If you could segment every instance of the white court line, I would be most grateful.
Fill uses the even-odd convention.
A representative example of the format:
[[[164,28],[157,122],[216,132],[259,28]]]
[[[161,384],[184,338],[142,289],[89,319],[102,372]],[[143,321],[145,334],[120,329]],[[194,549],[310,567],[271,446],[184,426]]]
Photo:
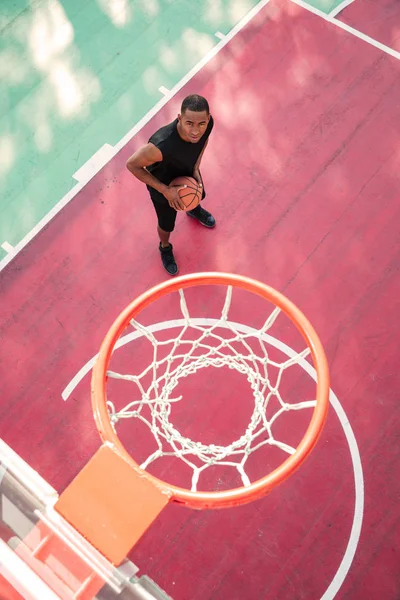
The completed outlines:
[[[14,248],[9,254],[0,261],[0,271],[2,271],[6,266],[37,234],[42,229],[59,213],[62,208],[67,205],[86,184],[87,183],[77,183],[42,219]]]
[[[331,19],[335,17],[343,10],[352,3],[355,1],[353,0],[345,0],[342,2],[332,10],[329,14],[329,16]]]
[[[225,35],[222,33],[218,31],[215,34],[216,37],[222,40],[225,38]]]
[[[169,94],[170,94],[170,90],[167,88],[163,86],[160,86],[159,89],[160,93],[161,93],[166,96]]]
[[[1,246],[7,253],[13,252],[14,248],[9,242],[5,241]]]
[[[105,144],[85,163],[80,168],[80,169],[73,174],[73,178],[80,183],[87,183],[93,176],[95,174],[102,169],[104,165],[108,162],[113,154],[113,147],[109,144]]]
[[[333,17],[306,3],[302,0],[289,0],[292,2],[314,14],[335,25],[364,41],[397,59],[400,60],[400,52],[396,51],[348,25]]]
[[[333,600],[343,583],[352,564],[357,548],[361,532],[364,512],[364,479],[360,455],[356,439],[346,414],[339,400],[332,390],[330,390],[330,403],[334,409],[342,427],[347,441],[351,457],[353,469],[355,489],[353,521],[346,549],[335,575],[320,600]],[[300,366],[317,382],[317,376],[314,367],[285,344],[279,340],[267,334],[263,334],[262,340],[274,346],[291,358],[296,356]],[[92,368],[98,355],[96,355],[86,363],[72,379],[62,393],[63,400],[67,401],[77,385]],[[186,319],[177,319],[154,324],[147,327],[149,331],[153,332],[186,326]],[[114,348],[115,350],[143,336],[143,332],[135,331],[119,338]],[[216,319],[194,319],[190,319],[194,325],[205,326],[212,326],[220,321]],[[256,330],[240,323],[230,322],[231,326],[241,333],[250,334]]]
[[[173,87],[171,91],[158,102],[114,147],[110,160],[167,104],[170,99],[174,96],[213,58],[269,3],[270,0],[261,0],[241,19],[223,39],[219,42]],[[80,182],[65,195],[32,229],[15,247],[13,252],[0,261],[0,271],[2,271],[13,258],[45,227],[81,190],[87,182],[83,183]],[[93,172],[92,177],[97,174]]]

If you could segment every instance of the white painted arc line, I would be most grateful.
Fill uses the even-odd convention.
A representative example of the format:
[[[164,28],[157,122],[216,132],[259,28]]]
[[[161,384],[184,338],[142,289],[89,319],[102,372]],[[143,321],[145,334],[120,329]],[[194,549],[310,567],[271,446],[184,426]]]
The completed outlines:
[[[159,89],[160,93],[164,94],[162,95],[166,95],[170,94],[170,90],[167,88],[163,86],[160,86]]]
[[[6,241],[5,240],[1,246],[7,253],[10,253],[14,251],[14,247],[8,242]]]
[[[114,151],[110,158],[110,160],[165,106],[170,99],[174,96],[213,58],[224,48],[226,44],[230,41],[268,4],[270,0],[262,0],[252,8],[222,40],[218,43],[173,87],[171,91],[158,102],[114,147]],[[4,269],[11,260],[54,218],[81,190],[87,182],[83,183],[79,183],[66,194],[16,246],[13,254],[7,256],[0,261],[0,271]],[[92,173],[93,177],[97,173]]]
[[[72,379],[68,385],[66,386],[61,395],[64,401],[68,400],[68,399],[76,387],[80,382],[92,368],[96,360],[98,355],[97,354],[84,365]],[[124,337],[120,339],[125,339]]]
[[[379,49],[397,59],[400,60],[400,52],[396,51],[389,47],[368,36],[348,25],[333,17],[324,13],[318,9],[312,6],[307,4],[302,0],[289,0],[293,3],[299,6],[346,31],[351,34],[369,44]]]
[[[346,437],[352,461],[355,486],[355,501],[353,521],[347,546],[341,562],[331,582],[320,600],[333,600],[343,583],[352,564],[357,548],[362,528],[364,505],[364,480],[361,459],[356,439],[344,410],[341,405],[339,400],[332,390],[330,390],[330,402],[336,413]],[[89,372],[97,357],[96,355],[77,373],[62,393],[62,398],[66,401],[83,377]],[[183,327],[186,323],[184,319],[178,319],[155,324],[147,327],[152,332],[179,327]],[[298,355],[289,346],[267,334],[263,334],[263,339],[291,357]],[[116,344],[115,350],[142,336],[141,332],[135,331],[120,338]],[[316,372],[313,366],[300,356],[297,363],[316,381]],[[211,326],[220,321],[216,319],[191,319],[194,325]],[[232,326],[242,333],[252,333],[255,329],[239,323],[229,322]]]
[[[345,432],[351,455],[354,475],[355,487],[355,499],[354,516],[349,541],[343,557],[338,569],[331,583],[320,600],[333,600],[341,587],[353,561],[357,548],[361,533],[364,509],[364,480],[361,459],[356,439],[353,431],[345,413],[338,399],[335,395],[331,395],[330,400],[335,410]]]
[[[333,18],[334,18],[347,7],[355,1],[353,0],[345,0],[342,2],[331,11],[328,16],[332,19]]]

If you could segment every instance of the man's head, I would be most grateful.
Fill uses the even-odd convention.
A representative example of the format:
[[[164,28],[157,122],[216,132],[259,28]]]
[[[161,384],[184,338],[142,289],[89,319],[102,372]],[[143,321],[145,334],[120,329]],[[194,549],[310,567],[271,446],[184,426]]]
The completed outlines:
[[[181,112],[178,116],[178,127],[180,135],[183,139],[192,143],[197,143],[206,131],[210,119],[209,106],[207,100],[203,97],[194,93],[184,99],[181,106]]]

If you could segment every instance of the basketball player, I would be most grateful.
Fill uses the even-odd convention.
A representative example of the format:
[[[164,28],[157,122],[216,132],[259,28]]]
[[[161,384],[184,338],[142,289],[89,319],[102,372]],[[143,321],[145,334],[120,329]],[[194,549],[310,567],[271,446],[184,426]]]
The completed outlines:
[[[173,247],[169,242],[170,234],[174,229],[177,212],[183,210],[184,206],[178,192],[186,186],[172,186],[168,185],[178,176],[190,176],[195,178],[201,187],[203,200],[206,196],[200,170],[201,161],[214,123],[209,111],[209,106],[207,100],[201,96],[195,94],[187,97],[183,100],[180,113],[174,121],[160,129],[150,137],[148,144],[138,149],[128,160],[126,164],[129,171],[142,182],[146,184],[158,218],[158,235],[160,240],[159,249],[164,268],[171,275],[175,275],[179,272],[173,253]],[[204,226],[211,228],[215,226],[215,218],[199,205],[194,210],[187,211],[187,215],[196,219]]]

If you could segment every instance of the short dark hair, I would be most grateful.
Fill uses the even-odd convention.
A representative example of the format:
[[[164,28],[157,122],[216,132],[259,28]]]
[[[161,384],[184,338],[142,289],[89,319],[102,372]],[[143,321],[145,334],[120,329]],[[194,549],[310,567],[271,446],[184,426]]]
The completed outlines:
[[[181,107],[181,113],[184,114],[186,110],[190,110],[195,112],[199,112],[206,111],[209,115],[209,106],[208,102],[205,98],[197,94],[193,94],[186,97],[183,101]]]

